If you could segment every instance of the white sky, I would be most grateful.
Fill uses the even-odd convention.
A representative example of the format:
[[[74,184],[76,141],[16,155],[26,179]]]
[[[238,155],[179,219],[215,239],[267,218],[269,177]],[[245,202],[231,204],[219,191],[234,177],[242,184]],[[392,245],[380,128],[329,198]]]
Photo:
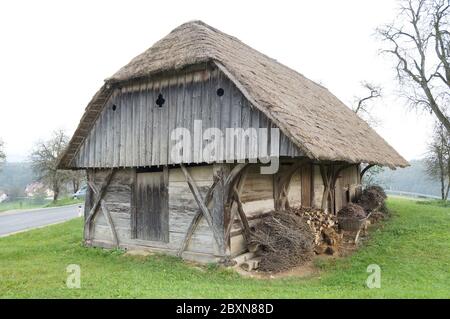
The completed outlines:
[[[352,104],[355,95],[360,94],[360,82],[365,80],[377,83],[384,87],[385,98],[375,106],[375,115],[382,123],[375,129],[408,160],[423,156],[432,127],[431,115],[408,111],[403,101],[395,98],[396,84],[389,60],[378,55],[380,44],[373,35],[376,27],[394,19],[396,0],[288,1],[193,1],[44,1],[25,1],[17,0],[0,3],[0,137],[5,143],[5,150],[9,161],[25,160],[36,140],[49,137],[53,129],[62,128],[72,135],[87,104],[106,78],[179,25],[187,21],[199,19],[227,33],[235,36],[247,44],[298,71],[309,78],[321,83],[348,105]]]

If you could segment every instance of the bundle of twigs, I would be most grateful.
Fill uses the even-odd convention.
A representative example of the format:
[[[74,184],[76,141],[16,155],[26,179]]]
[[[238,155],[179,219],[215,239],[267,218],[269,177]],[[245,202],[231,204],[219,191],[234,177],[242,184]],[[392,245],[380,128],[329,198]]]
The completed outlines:
[[[259,269],[263,271],[277,272],[289,269],[302,264],[312,258],[314,246],[314,235],[310,227],[304,219],[288,211],[276,211],[257,224],[251,238],[251,244],[256,245],[258,249],[257,253],[261,258],[259,265]]]

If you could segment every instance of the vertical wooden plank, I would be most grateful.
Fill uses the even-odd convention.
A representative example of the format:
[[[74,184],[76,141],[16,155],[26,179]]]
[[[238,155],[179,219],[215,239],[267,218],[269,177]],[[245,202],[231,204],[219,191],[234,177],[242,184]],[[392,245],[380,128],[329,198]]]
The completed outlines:
[[[175,127],[178,128],[182,128],[186,126],[186,122],[183,111],[184,113],[186,94],[186,76],[187,75],[183,74],[178,77],[177,89],[176,90],[177,94],[176,105],[176,117],[175,115],[176,120]],[[175,141],[173,141],[172,143],[171,141],[171,146],[175,145]],[[178,164],[180,163],[175,163]]]
[[[212,110],[211,119],[212,127],[221,129],[221,124],[222,100],[223,96],[221,97],[217,96],[217,91],[221,85],[221,81],[222,73],[216,68],[211,71],[210,89],[211,91],[211,106]],[[224,149],[225,145],[220,145],[216,139],[216,150],[218,150],[218,154],[215,156],[217,161],[220,162],[224,160]],[[224,134],[226,132],[222,131]]]
[[[114,146],[113,163],[113,167],[119,167],[120,165],[120,158],[121,130],[121,113],[120,96],[116,94],[114,100],[114,104],[116,107],[115,111],[113,112],[114,120]]]
[[[160,109],[160,157],[159,161],[160,165],[167,164],[168,156],[169,127],[169,106],[171,103],[169,91],[169,83],[168,79],[164,79],[161,84],[161,92],[165,101],[164,105]]]
[[[137,194],[137,182],[136,169],[132,168],[130,171],[131,176],[130,185],[131,199],[130,197],[131,225],[131,236],[133,239],[137,238],[137,209],[136,204],[137,198],[136,200]]]
[[[241,121],[242,106],[242,102],[241,98],[242,96],[240,92],[233,83],[229,80],[226,81],[229,83],[230,97],[230,127],[235,128],[242,128]],[[239,133],[235,138],[234,146],[231,150],[230,157],[230,159],[243,159],[239,157],[246,155],[240,154],[241,148],[241,144],[243,136]],[[241,131],[235,131],[238,132],[243,132]],[[243,146],[245,147],[245,143]]]
[[[113,139],[114,141],[114,125],[113,116],[114,110],[113,112],[112,107],[113,103],[109,102],[106,109],[104,110],[106,114],[107,122],[107,141],[106,146],[107,144],[106,151],[106,166],[108,167],[112,167],[113,160],[114,144]]]
[[[240,94],[241,100],[241,126],[246,134],[244,143],[241,143],[239,153],[242,160],[246,158],[250,160],[256,159],[256,157],[251,151],[251,146],[256,142],[253,133],[254,130],[251,127],[251,110],[249,104],[245,98],[242,94]]]
[[[101,167],[106,167],[106,163],[107,163],[106,159],[107,149],[107,116],[105,111],[102,112],[101,121],[101,136],[100,134],[102,142],[101,164]]]
[[[170,79],[169,84],[168,90],[169,102],[171,102],[167,104],[168,112],[168,121],[167,146],[167,160],[166,164],[172,164],[171,154],[173,143],[171,139],[171,135],[176,127],[177,116],[178,96],[182,93],[178,89],[178,85],[180,76],[175,76]]]
[[[139,153],[138,166],[147,166],[146,157],[146,146],[147,142],[146,127],[146,95],[145,91],[146,87],[145,83],[141,83],[139,86],[139,94],[138,92],[139,100],[139,130],[138,134],[139,144]]]
[[[260,112],[255,108],[251,107],[249,103],[247,101],[247,105],[252,108],[251,109],[251,127],[256,129],[257,130],[257,134],[259,134],[260,121],[259,116]],[[258,143],[259,137],[258,135],[255,141],[254,139],[250,145],[249,144],[250,152],[250,158],[255,158],[255,160],[258,156]]]
[[[94,198],[92,189],[88,186],[87,189],[85,198],[84,213],[84,219],[86,219],[92,207]],[[87,170],[86,171],[86,176],[88,181],[90,181],[92,178],[93,171],[89,169]]]
[[[160,206],[159,208],[161,224],[161,229],[160,240],[164,242],[169,242],[169,195],[168,191],[169,179],[169,170],[166,165],[163,170],[162,175],[160,178],[160,189],[161,187],[160,196]]]
[[[260,121],[259,126],[259,127],[263,129],[259,130],[258,139],[258,149],[259,157],[262,158],[268,157],[270,155],[269,150],[270,152],[270,131],[268,128],[270,127],[270,123],[266,116],[260,112],[259,121]]]
[[[147,83],[146,96],[145,102],[147,111],[147,122],[145,126],[146,128],[147,142],[145,146],[145,150],[148,166],[152,166],[152,158],[153,150],[152,152],[153,139],[155,138],[153,134],[153,114],[155,106],[154,102],[153,91],[153,82]]]
[[[129,166],[127,167],[133,166],[133,158],[132,153],[133,155],[132,146],[133,141],[132,139],[133,135],[132,134],[132,127],[133,111],[133,107],[131,99],[131,93],[127,88],[125,96],[124,94],[126,105],[127,110],[126,115],[126,161],[125,166]]]
[[[192,73],[186,73],[185,93],[185,97],[184,101],[183,114],[185,126],[183,126],[187,129],[193,134],[193,112],[192,107],[193,103],[193,77]],[[190,150],[186,150],[190,153],[186,156],[183,156],[183,162],[185,159],[189,159],[189,161],[192,161],[193,157],[192,146]]]
[[[139,163],[140,151],[140,146],[141,142],[140,131],[140,112],[139,97],[140,93],[137,84],[133,89],[133,166],[137,167],[141,164]]]
[[[101,115],[99,115],[96,122],[95,129],[95,138],[96,142],[95,149],[96,147],[95,156],[95,167],[100,167],[101,159],[102,144],[101,141]]]
[[[215,233],[219,235],[218,240],[217,254],[222,256],[225,255],[226,248],[225,237],[225,200],[224,196],[225,192],[225,188],[224,181],[229,172],[228,169],[228,165],[224,164],[218,164],[213,166],[213,177],[217,182],[213,192],[213,207],[211,213],[212,220],[212,224]]]
[[[127,139],[126,141],[127,125],[127,107],[125,103],[126,103],[126,96],[124,96],[123,89],[120,92],[119,96],[120,110],[120,119],[121,117],[120,126],[120,148],[119,146],[120,152],[119,150],[120,166],[123,166],[122,167],[126,165],[126,147]]]
[[[94,167],[95,165],[95,142],[96,144],[95,135],[95,122],[90,132],[89,131],[90,147],[89,154],[90,152],[89,161],[89,167]]]
[[[192,141],[193,141],[192,147],[193,151],[193,162],[198,163],[201,161],[202,139],[202,132],[199,132],[203,128],[195,123],[199,120],[201,120],[201,116],[202,108],[201,104],[202,96],[202,91],[201,72],[195,72],[194,75],[193,89],[192,98],[192,114],[193,128],[191,132]],[[199,134],[195,134],[196,130]]]
[[[203,132],[208,129],[214,126],[212,126],[211,116],[212,112],[211,97],[214,92],[211,87],[211,82],[210,71],[206,66],[202,73],[202,84],[201,107],[201,117],[203,126],[202,127]],[[202,149],[203,151],[203,146]]]
[[[161,108],[156,105],[157,98],[160,93],[160,81],[155,80],[153,84],[153,99],[152,103],[153,113],[153,118],[152,149],[152,165],[160,165],[160,144],[161,140],[160,131],[160,121],[161,115],[160,117]]]
[[[226,137],[226,128],[231,128],[231,108],[232,94],[231,89],[230,82],[226,76],[220,71],[218,79],[218,88],[221,88],[225,91],[222,97],[217,96],[219,102],[220,116],[220,121],[218,126],[225,135],[225,142],[223,146],[222,155],[223,160],[225,161],[231,158],[232,151],[234,151],[231,146],[231,139]]]

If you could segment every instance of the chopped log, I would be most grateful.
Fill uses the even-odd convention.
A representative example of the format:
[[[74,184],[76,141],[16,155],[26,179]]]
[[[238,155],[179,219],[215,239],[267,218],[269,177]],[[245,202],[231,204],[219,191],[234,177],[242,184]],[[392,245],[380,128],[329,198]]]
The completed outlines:
[[[251,252],[247,252],[233,258],[236,264],[236,266],[239,266],[244,262],[255,257],[255,254]]]
[[[244,262],[240,265],[241,268],[247,271],[252,271],[258,269],[261,258],[259,257],[254,257],[256,258],[249,259]]]

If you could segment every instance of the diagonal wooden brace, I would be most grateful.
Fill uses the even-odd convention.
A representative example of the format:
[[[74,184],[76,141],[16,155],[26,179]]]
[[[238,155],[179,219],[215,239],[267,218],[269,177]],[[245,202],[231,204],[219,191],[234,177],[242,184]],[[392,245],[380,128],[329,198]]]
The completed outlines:
[[[194,198],[207,222],[213,233],[216,242],[219,247],[223,247],[223,238],[216,230],[214,226],[211,214],[208,208],[205,204],[204,200],[197,187],[189,172],[185,166],[181,164],[180,167],[184,174],[189,187],[191,191],[194,196]]]
[[[184,251],[188,246],[193,234],[195,231],[197,227],[200,222],[203,213],[201,209],[199,209],[193,218],[188,228],[187,232],[181,245],[177,253],[177,256],[181,257],[181,256]],[[215,187],[216,187],[218,181],[216,178],[208,191],[203,202],[207,208],[213,197],[213,192]]]
[[[84,226],[85,238],[89,241],[92,237],[92,221],[94,218],[98,210],[98,208],[106,192],[106,190],[112,179],[115,173],[115,169],[111,169],[100,188],[100,190],[97,190],[95,186],[92,188],[93,192],[97,195],[95,199],[94,203],[85,221]],[[92,182],[89,184],[93,185]]]

